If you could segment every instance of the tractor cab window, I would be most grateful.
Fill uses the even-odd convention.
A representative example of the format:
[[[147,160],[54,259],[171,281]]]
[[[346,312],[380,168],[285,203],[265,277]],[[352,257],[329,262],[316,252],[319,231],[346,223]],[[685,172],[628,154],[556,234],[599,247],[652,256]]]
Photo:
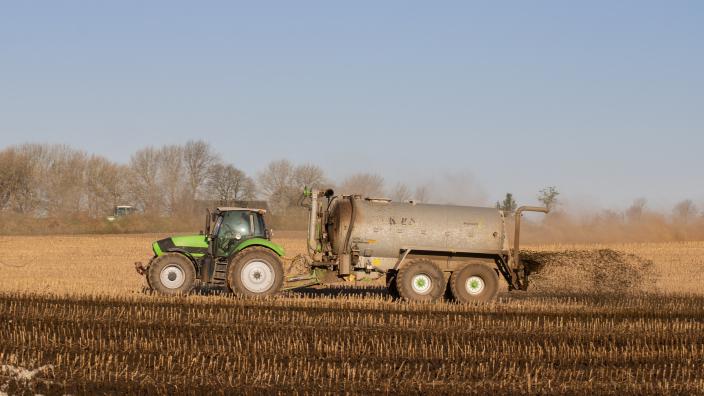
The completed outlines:
[[[235,239],[242,239],[253,234],[252,226],[250,220],[249,212],[243,211],[230,211],[224,213],[218,225],[218,238]]]
[[[243,240],[252,237],[263,237],[266,233],[261,215],[257,213],[248,211],[229,211],[223,213],[216,223],[214,231],[217,241],[217,254],[220,256],[228,256],[236,246]]]
[[[253,218],[254,232],[254,236],[262,237],[266,238],[266,229],[263,215],[262,215],[258,213],[252,213]]]

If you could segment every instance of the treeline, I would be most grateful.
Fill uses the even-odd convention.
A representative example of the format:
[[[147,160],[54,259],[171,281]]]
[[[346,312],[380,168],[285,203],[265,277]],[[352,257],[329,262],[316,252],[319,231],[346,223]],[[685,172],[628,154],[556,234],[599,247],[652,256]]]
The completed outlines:
[[[320,166],[309,164],[294,164],[287,160],[272,161],[257,175],[248,175],[225,159],[205,141],[190,141],[182,145],[167,145],[160,147],[149,147],[136,151],[126,164],[116,163],[102,156],[91,154],[65,145],[29,144],[6,147],[0,154],[0,233],[154,231],[188,229],[198,226],[202,221],[202,208],[220,203],[267,201],[274,223],[290,228],[303,228],[305,219],[299,204],[303,186],[323,188],[336,186]],[[401,183],[387,193],[383,177],[374,174],[360,173],[350,177],[337,184],[340,191],[373,196],[391,195],[399,200],[411,198],[411,190]],[[110,224],[105,221],[117,205],[128,205],[136,207],[138,215]],[[426,193],[419,189],[420,199]]]
[[[0,152],[0,211],[43,217],[52,217],[70,214],[80,214],[95,218],[107,216],[115,205],[131,205],[137,207],[141,213],[168,216],[190,213],[199,201],[212,202],[266,200],[275,213],[283,213],[296,206],[305,186],[322,188],[335,185],[319,166],[311,164],[295,165],[287,160],[272,161],[259,175],[251,176],[224,160],[208,143],[201,141],[190,141],[183,145],[169,145],[158,148],[148,147],[134,153],[127,164],[119,164],[97,155],[92,155],[65,145],[29,144],[8,147]],[[340,184],[341,190],[373,196],[384,195],[384,181],[381,176],[363,173],[351,176]],[[409,190],[404,185],[394,194],[402,198],[410,198]]]
[[[306,211],[299,205],[303,187],[334,188],[338,193],[390,198],[397,201],[413,200],[423,202],[466,204],[483,199],[469,196],[474,190],[471,177],[440,176],[435,180],[412,189],[403,183],[388,185],[381,175],[366,173],[354,174],[339,182],[331,179],[322,168],[314,164],[296,164],[284,159],[270,162],[256,175],[248,175],[221,155],[208,143],[201,141],[190,141],[185,144],[143,148],[134,153],[125,165],[63,145],[29,144],[8,147],[0,151],[0,234],[194,231],[203,226],[203,207],[234,203],[266,205],[270,212],[269,224],[277,229],[305,229]],[[527,203],[540,202],[553,210],[535,222],[526,221],[526,241],[535,242],[643,241],[704,239],[704,215],[691,200],[680,201],[668,214],[649,210],[645,200],[639,199],[624,211],[608,210],[578,215],[564,209],[556,187],[546,187]],[[137,214],[110,223],[106,219],[116,205],[130,205],[137,208]],[[514,211],[518,204],[510,193],[495,206],[507,212]]]
[[[128,164],[118,164],[98,155],[94,155],[63,145],[28,144],[6,148],[0,152],[0,211],[39,217],[57,217],[71,215],[82,215],[93,218],[103,218],[112,212],[114,205],[133,205],[145,214],[173,215],[190,212],[197,198],[214,199],[247,199],[254,196],[254,182],[234,166],[224,163],[208,144],[201,141],[191,141],[183,145],[173,145],[156,148],[151,147],[140,150],[133,154]]]

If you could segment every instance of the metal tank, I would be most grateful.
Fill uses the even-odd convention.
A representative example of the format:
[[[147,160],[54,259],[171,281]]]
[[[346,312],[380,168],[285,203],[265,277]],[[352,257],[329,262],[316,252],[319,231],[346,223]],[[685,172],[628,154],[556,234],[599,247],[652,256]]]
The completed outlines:
[[[386,200],[337,197],[326,214],[325,228],[332,253],[338,256],[348,253],[353,250],[363,257],[378,257],[397,258],[401,250],[411,247],[415,249],[427,248],[433,250],[487,252],[508,251],[508,243],[505,230],[503,213],[497,209],[478,207],[393,202]]]
[[[547,207],[521,206],[515,210],[513,249],[509,249],[503,211],[494,208],[397,202],[383,199],[362,198],[358,196],[335,196],[332,190],[320,191],[306,189],[303,196],[309,198],[308,246],[311,274],[294,277],[292,281],[314,284],[329,283],[338,280],[372,280],[386,275],[387,286],[392,294],[397,292],[406,299],[415,301],[439,299],[445,291],[447,275],[450,277],[453,296],[463,302],[494,298],[499,283],[492,280],[498,272],[507,281],[510,290],[526,290],[528,283],[528,272],[521,261],[519,248],[521,215],[526,211],[548,213]]]

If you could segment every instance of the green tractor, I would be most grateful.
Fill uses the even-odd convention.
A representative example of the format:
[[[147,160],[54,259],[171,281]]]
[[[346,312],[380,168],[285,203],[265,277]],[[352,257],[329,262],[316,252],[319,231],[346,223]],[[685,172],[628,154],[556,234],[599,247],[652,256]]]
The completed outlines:
[[[284,281],[284,272],[281,258],[284,254],[283,248],[270,240],[271,232],[266,227],[264,219],[265,210],[259,209],[222,207],[212,212],[207,211],[205,231],[197,235],[171,237],[154,242],[152,246],[154,256],[145,267],[140,263],[135,263],[137,272],[145,276],[150,288],[159,293],[168,295],[185,294],[191,291],[199,280],[203,286],[218,287],[226,286],[236,294],[253,297],[270,295],[280,291]]]

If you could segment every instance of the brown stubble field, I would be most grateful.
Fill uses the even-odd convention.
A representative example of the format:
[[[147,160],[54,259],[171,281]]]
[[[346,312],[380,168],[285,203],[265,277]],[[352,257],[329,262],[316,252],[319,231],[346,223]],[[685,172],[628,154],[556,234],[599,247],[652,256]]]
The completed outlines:
[[[121,235],[14,236],[0,236],[0,266],[3,271],[0,292],[18,292],[65,294],[96,294],[120,296],[142,294],[142,280],[133,269],[133,262],[138,261],[146,262],[151,256],[151,242],[169,235],[163,234]],[[651,282],[642,291],[664,293],[687,293],[704,294],[704,242],[664,242],[659,243],[569,244],[548,244],[527,246],[526,249],[549,252],[609,249],[634,255],[652,261]],[[276,233],[275,241],[284,247],[288,258],[305,253],[305,232],[281,232]]]
[[[133,271],[133,262],[150,258],[150,243],[163,235],[136,235],[0,237],[3,276],[0,282],[0,393],[17,394],[153,393],[168,394],[290,393],[291,389],[304,393],[493,393],[704,394],[704,294],[701,290],[704,242],[530,246],[537,252],[580,251],[619,251],[649,260],[648,276],[636,287],[616,292],[598,283],[577,284],[579,292],[545,290],[538,282],[536,291],[501,293],[497,302],[483,305],[459,305],[448,302],[431,305],[413,305],[391,300],[381,288],[308,289],[301,293],[287,293],[267,300],[244,300],[225,294],[165,298],[142,293],[142,279]],[[290,258],[303,251],[305,244],[301,234],[279,232],[275,239],[285,247]],[[547,272],[553,285],[573,277]]]

